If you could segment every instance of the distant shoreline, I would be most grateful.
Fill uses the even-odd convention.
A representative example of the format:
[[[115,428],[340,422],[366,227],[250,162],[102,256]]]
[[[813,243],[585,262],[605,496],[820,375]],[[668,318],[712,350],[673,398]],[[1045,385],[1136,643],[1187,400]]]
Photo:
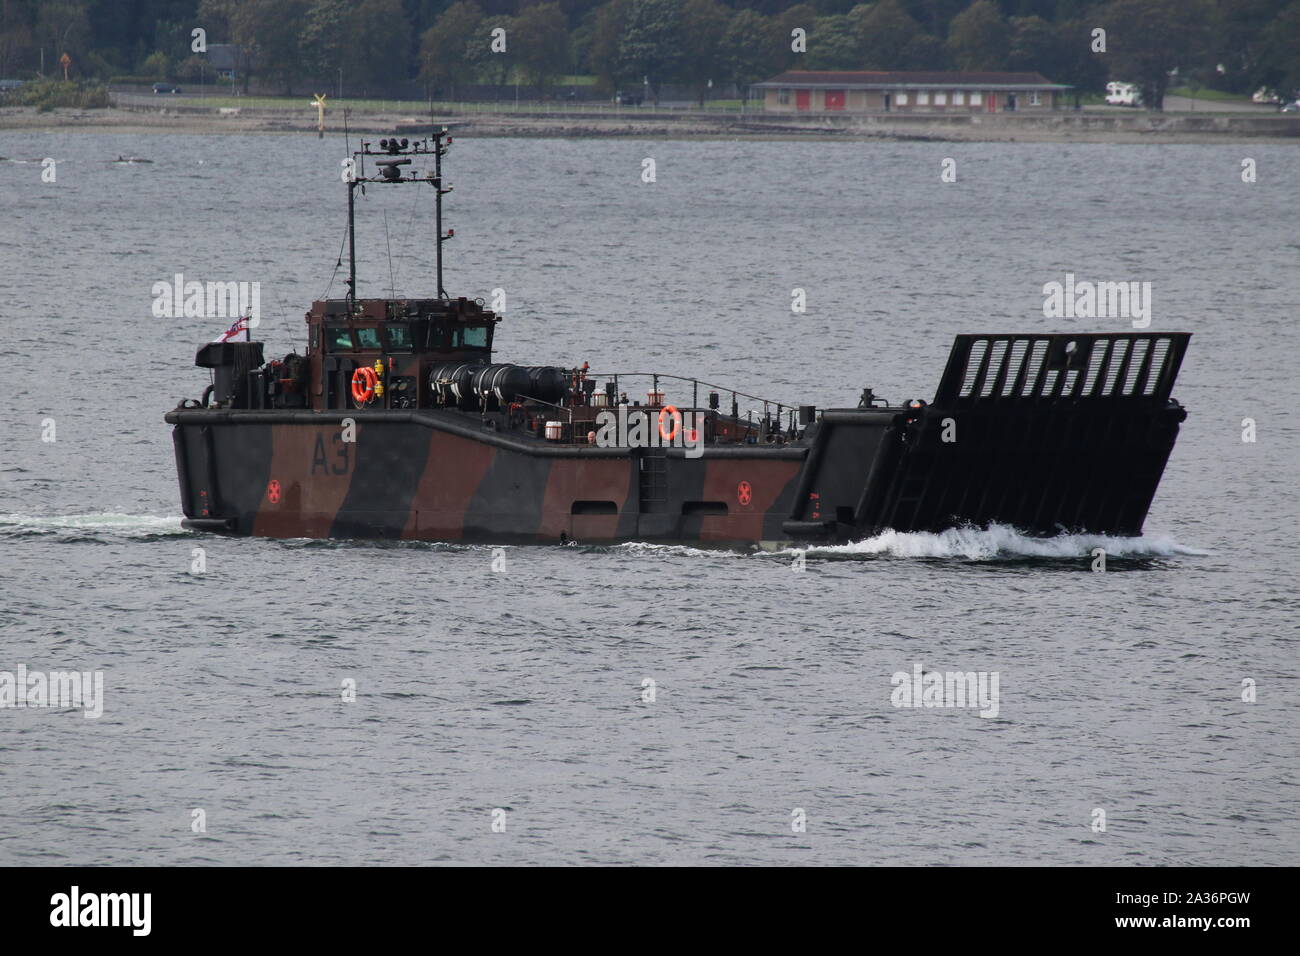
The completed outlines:
[[[1199,112],[1187,113],[1114,113],[1062,111],[1040,115],[1000,114],[992,116],[896,115],[800,115],[793,114],[627,111],[604,113],[562,112],[453,112],[421,117],[402,112],[351,111],[348,126],[353,133],[418,135],[436,123],[469,137],[725,139],[746,138],[801,140],[1075,143],[1226,143],[1245,140],[1300,143],[1300,117]],[[131,106],[100,110],[58,109],[42,113],[33,108],[0,108],[0,131],[88,131],[144,135],[163,132],[198,134],[316,133],[314,112],[252,107],[221,111],[208,107]],[[326,114],[326,135],[338,135],[343,129],[337,108]]]

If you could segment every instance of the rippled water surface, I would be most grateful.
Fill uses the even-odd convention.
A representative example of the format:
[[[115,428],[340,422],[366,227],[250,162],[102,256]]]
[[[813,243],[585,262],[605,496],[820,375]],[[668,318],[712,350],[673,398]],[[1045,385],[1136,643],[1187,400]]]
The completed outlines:
[[[880,538],[810,553],[800,574],[792,554],[731,554],[680,547],[506,548],[506,570],[494,574],[492,549],[462,546],[218,539],[183,533],[165,411],[206,384],[191,358],[227,322],[151,317],[151,285],[172,278],[260,281],[268,353],[303,347],[303,311],[329,287],[343,232],[342,142],[312,138],[0,133],[0,305],[5,403],[0,430],[0,670],[103,670],[104,716],[54,709],[0,709],[0,863],[510,863],[1277,864],[1297,862],[1295,563],[1298,239],[1294,200],[1300,153],[1288,146],[1110,146],[494,140],[458,141],[449,158],[449,291],[508,297],[497,353],[505,361],[662,369],[819,406],[852,405],[865,384],[894,401],[932,395],[954,332],[1123,330],[1124,320],[1045,320],[1041,285],[1065,277],[1152,282],[1155,328],[1195,332],[1176,395],[1191,411],[1141,539],[1025,539],[1008,527]],[[361,206],[361,294],[431,293],[429,196],[372,190]],[[999,713],[893,707],[891,674],[923,668],[999,673]],[[1240,182],[1242,158],[1256,159],[1259,182]],[[944,157],[957,159],[958,182],[939,182]],[[807,290],[808,313],[791,314],[792,289]],[[657,183],[641,184],[642,158],[656,158]],[[1097,546],[1110,554],[1106,574],[1089,570]],[[56,158],[57,182],[40,181],[45,156]],[[1255,419],[1258,441],[1242,443],[1242,419]],[[193,809],[206,811],[207,833],[191,832]],[[113,165],[118,154],[148,157],[154,164]],[[807,832],[792,832],[794,809],[806,811]],[[189,573],[201,545],[207,572]]]

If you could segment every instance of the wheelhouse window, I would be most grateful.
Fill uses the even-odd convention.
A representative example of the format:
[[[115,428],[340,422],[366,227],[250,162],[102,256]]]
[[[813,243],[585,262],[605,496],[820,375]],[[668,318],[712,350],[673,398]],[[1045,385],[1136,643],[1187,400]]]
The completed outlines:
[[[381,347],[379,333],[376,328],[368,327],[355,329],[359,344],[361,349],[378,349]]]
[[[455,328],[452,332],[452,348],[471,347],[487,347],[488,330],[486,326],[471,326],[462,328]]]
[[[410,326],[404,323],[394,323],[384,327],[384,337],[387,349],[392,351],[409,350],[412,344]]]
[[[332,327],[327,329],[327,342],[330,351],[352,350],[356,347],[353,340],[352,331],[345,327]]]

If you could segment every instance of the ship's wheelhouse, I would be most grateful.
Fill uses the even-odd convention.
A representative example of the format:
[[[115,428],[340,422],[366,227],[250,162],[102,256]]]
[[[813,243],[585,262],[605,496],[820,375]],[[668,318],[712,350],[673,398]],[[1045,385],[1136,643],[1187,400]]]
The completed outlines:
[[[428,374],[432,367],[455,362],[476,366],[490,364],[495,326],[501,320],[478,300],[457,298],[453,299],[361,299],[351,310],[346,299],[316,301],[305,317],[309,327],[309,359],[312,375],[311,406],[319,410],[353,407],[351,383],[358,368],[376,368],[384,386],[375,406],[403,408],[430,405]]]

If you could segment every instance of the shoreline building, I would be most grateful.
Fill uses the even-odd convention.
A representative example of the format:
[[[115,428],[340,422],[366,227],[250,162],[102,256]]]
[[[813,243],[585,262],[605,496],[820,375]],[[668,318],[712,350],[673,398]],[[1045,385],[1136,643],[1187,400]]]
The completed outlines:
[[[788,71],[769,80],[752,85],[751,90],[761,91],[766,112],[861,113],[946,113],[953,114],[1050,111],[1058,107],[1059,97],[1072,87],[1053,83],[1034,72],[909,72],[887,71]]]

